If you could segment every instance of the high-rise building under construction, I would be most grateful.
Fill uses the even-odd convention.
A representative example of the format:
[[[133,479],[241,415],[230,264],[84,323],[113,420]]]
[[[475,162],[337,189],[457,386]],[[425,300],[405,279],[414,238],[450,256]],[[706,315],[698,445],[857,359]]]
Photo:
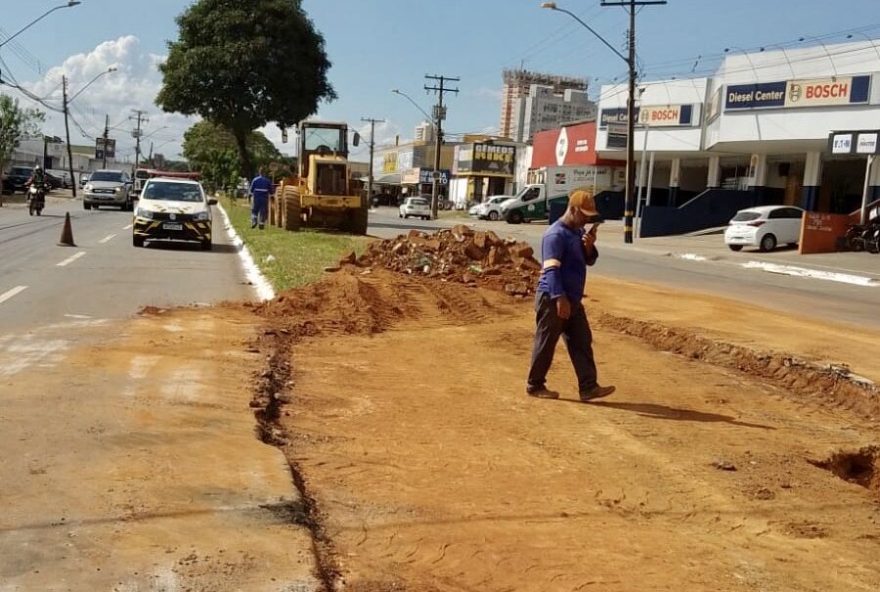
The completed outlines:
[[[503,82],[500,127],[500,136],[520,141],[528,141],[536,131],[569,121],[595,117],[595,105],[587,99],[588,79],[538,73],[520,69],[505,69],[503,73]],[[535,113],[539,102],[543,104],[548,101],[560,104],[547,109],[548,113]],[[547,118],[551,111],[558,113],[558,121],[550,122]],[[544,122],[540,125],[534,124],[537,118]],[[540,96],[540,100],[533,100]]]

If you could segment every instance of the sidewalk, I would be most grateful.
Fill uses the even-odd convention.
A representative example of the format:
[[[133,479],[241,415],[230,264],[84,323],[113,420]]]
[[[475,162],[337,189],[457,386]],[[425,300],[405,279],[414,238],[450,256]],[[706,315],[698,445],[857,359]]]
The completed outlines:
[[[721,261],[793,275],[811,275],[824,276],[830,274],[838,276],[837,281],[880,287],[880,256],[864,252],[842,252],[801,255],[796,248],[780,248],[771,252],[762,252],[755,248],[746,248],[739,252],[731,251],[727,246],[720,231],[712,234],[682,235],[648,238],[634,238],[632,245],[624,244],[623,221],[609,221],[602,226],[602,243],[608,248],[635,250],[656,254],[663,254],[686,259]],[[823,279],[836,279],[831,276]]]

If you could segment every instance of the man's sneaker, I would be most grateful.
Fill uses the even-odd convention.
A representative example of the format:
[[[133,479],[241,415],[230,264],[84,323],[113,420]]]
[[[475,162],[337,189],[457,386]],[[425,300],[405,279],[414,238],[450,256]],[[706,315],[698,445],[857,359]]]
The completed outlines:
[[[527,387],[526,391],[529,396],[537,398],[546,399],[559,399],[559,393],[555,391],[550,390],[545,387]]]
[[[610,395],[615,392],[616,388],[615,386],[601,386],[597,385],[591,389],[585,391],[581,391],[579,395],[581,401],[586,402],[605,397]]]
[[[255,222],[254,220],[251,225],[252,230],[253,229],[256,228],[257,224],[256,220]]]

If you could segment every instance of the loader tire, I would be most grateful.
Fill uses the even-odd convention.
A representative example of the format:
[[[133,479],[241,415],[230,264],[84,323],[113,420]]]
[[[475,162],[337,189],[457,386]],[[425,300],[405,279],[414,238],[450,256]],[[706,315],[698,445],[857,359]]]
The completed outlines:
[[[284,212],[282,213],[282,217],[285,229],[289,231],[299,231],[301,224],[301,205],[298,197],[287,197],[284,202]]]
[[[368,209],[365,207],[360,207],[352,212],[350,215],[350,233],[357,235],[366,235],[368,226]]]

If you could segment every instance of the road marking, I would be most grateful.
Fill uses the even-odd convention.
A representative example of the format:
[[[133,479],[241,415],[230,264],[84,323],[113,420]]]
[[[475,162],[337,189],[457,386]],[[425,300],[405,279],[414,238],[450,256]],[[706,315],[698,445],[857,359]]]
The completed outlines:
[[[804,277],[845,283],[868,287],[876,287],[880,286],[880,281],[870,277],[839,273],[835,273],[812,269],[788,265],[782,265],[757,261],[751,261],[741,264],[745,269],[760,269],[768,272],[799,277]]]
[[[58,267],[62,267],[66,266],[75,261],[86,254],[85,250],[72,255],[72,256],[57,264]]]
[[[27,289],[27,286],[17,286],[0,295],[0,304],[12,298],[26,289]]]
[[[118,235],[116,234],[111,234],[100,240],[99,241],[100,244],[104,244],[108,242]]]
[[[128,230],[132,229],[133,225],[134,224],[130,224],[124,227],[123,226],[123,230]]]

